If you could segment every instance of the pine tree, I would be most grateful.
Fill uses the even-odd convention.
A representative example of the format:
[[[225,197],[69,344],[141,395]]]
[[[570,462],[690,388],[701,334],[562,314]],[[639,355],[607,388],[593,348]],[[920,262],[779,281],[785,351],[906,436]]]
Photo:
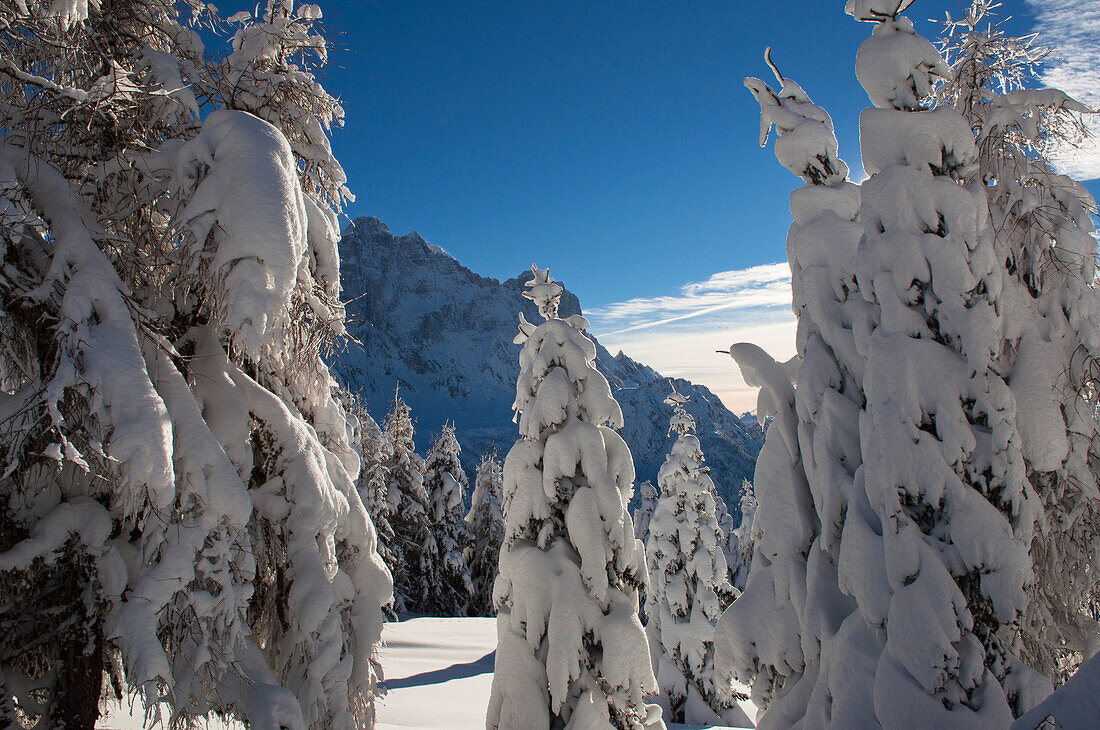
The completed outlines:
[[[822,642],[836,631],[834,616],[851,613],[853,601],[838,589],[837,561],[843,517],[860,462],[859,422],[864,355],[857,346],[857,336],[870,329],[871,307],[861,296],[855,273],[856,253],[863,231],[857,221],[861,190],[847,180],[848,166],[838,157],[831,119],[795,82],[782,76],[770,60],[770,51],[764,55],[781,85],[777,92],[756,78],[744,82],[761,106],[761,146],[776,126],[775,157],[806,184],[790,196],[795,221],[788,234],[794,312],[798,318],[795,359],[780,364],[755,345],[740,343],[729,348],[748,384],[761,388],[757,412],[762,425],[771,418],[757,463],[753,487],[760,504],[753,523],[758,538],[743,592],[723,614],[715,630],[716,666],[719,673],[750,685],[753,703],[767,710],[759,720],[762,727],[792,726],[810,716],[807,707],[818,672]],[[838,690],[841,700],[830,706],[835,718],[860,726],[873,702],[869,694],[852,703]],[[813,717],[815,723],[827,727],[827,717]]]
[[[722,496],[716,492],[716,516],[719,529],[719,548],[725,557],[727,566],[727,581],[718,593],[720,606],[723,611],[731,604],[744,588],[743,580],[739,585],[736,581],[739,574],[747,575],[747,570],[741,565],[737,542],[736,529],[726,503]]]
[[[394,593],[395,609],[399,612],[428,612],[431,607],[439,554],[431,523],[431,505],[424,483],[426,471],[424,460],[415,452],[414,429],[410,408],[395,391],[394,405],[384,424],[385,443],[382,467],[387,475],[386,492],[394,537]]]
[[[644,553],[625,508],[633,490],[634,468],[629,449],[614,429],[622,427],[622,413],[605,378],[594,368],[595,346],[583,333],[589,323],[579,315],[558,319],[557,308],[563,288],[535,266],[525,295],[536,303],[546,321],[536,328],[521,317],[516,343],[523,344],[515,405],[521,436],[506,457],[504,472],[504,506],[506,530],[494,596],[498,612],[498,647],[486,727],[504,730],[547,730],[551,728],[663,728],[658,707],[645,704],[644,697],[656,690],[644,632],[638,617],[637,591],[646,581]]]
[[[811,183],[791,197],[795,222],[789,236],[800,361],[783,367],[749,344],[730,348],[748,380],[763,387],[760,410],[776,416],[757,466],[756,547],[746,590],[719,621],[719,665],[749,682],[769,706],[760,726],[848,727],[867,722],[870,707],[878,724],[929,727],[1006,726],[1050,691],[1050,681],[1026,665],[1030,620],[1047,599],[1035,580],[1047,558],[1033,540],[1044,508],[1060,510],[1057,482],[1070,453],[1064,431],[1078,417],[1053,395],[1053,382],[1065,371],[1052,354],[1078,345],[1049,334],[1073,331],[1055,322],[1088,322],[1095,251],[1082,195],[1073,184],[1047,189],[1064,223],[1020,237],[1001,227],[1023,225],[1043,196],[1026,165],[996,167],[999,134],[1035,132],[1053,108],[1071,112],[1074,104],[1059,92],[1015,92],[999,98],[995,85],[958,84],[959,76],[975,79],[973,64],[952,69],[898,12],[898,3],[850,0],[848,12],[877,26],[857,55],[856,74],[876,108],[865,110],[859,126],[866,181],[856,197],[822,171],[842,171],[826,115],[787,79],[777,94],[755,79],[747,82],[764,110],[764,133],[774,121],[780,135],[775,152],[783,164]],[[1044,309],[1035,281],[1044,255],[1056,260],[1062,247],[1053,232],[1066,235],[1065,251],[1078,267],[1064,278],[1049,276],[1051,302],[1074,301],[1038,328],[1033,314]],[[956,87],[934,108],[930,97],[937,77]],[[1045,565],[1065,579],[1076,569],[1057,559]],[[1072,498],[1077,517],[1089,519],[1091,508]],[[853,238],[852,219],[863,231]]]
[[[493,600],[493,585],[497,577],[499,556],[505,528],[502,506],[503,473],[501,463],[493,452],[482,457],[477,471],[470,509],[465,518],[472,535],[472,541],[466,549],[466,561],[469,566],[474,588],[471,614],[481,616],[495,616]]]
[[[639,491],[641,498],[641,502],[634,512],[633,517],[637,539],[646,545],[648,541],[650,522],[658,500],[658,492],[651,482],[647,480],[639,485]]]
[[[460,449],[453,425],[445,424],[426,459],[426,473],[425,488],[430,499],[432,528],[440,559],[433,576],[430,604],[424,609],[427,613],[443,616],[465,616],[470,612],[474,589],[464,551],[472,542],[472,535],[464,519],[464,495],[469,483],[459,460]]]
[[[231,52],[207,54],[195,26],[214,40],[225,25],[211,5],[162,0],[0,4],[0,128],[0,258],[0,378],[12,406],[0,445],[0,723],[89,728],[95,723],[105,669],[150,705],[167,704],[174,721],[230,712],[257,727],[325,728],[372,725],[376,671],[371,657],[382,633],[380,607],[390,596],[389,576],[375,549],[375,532],[354,487],[360,466],[352,429],[321,355],[342,335],[336,216],[348,194],[326,135],[343,111],[313,76],[328,53],[316,6],[270,1],[257,14],[237,14]]]
[[[741,520],[739,526],[729,531],[727,558],[731,565],[731,582],[739,591],[743,591],[746,584],[751,563],[755,538],[753,531],[755,516],[758,505],[753,490],[753,484],[747,480],[743,480],[740,503]]]
[[[393,551],[394,533],[389,521],[391,516],[386,487],[388,475],[383,464],[385,460],[388,447],[383,433],[356,395],[343,391],[341,400],[355,426],[356,434],[354,441],[359,444],[359,454],[362,464],[357,485],[357,490],[377,532],[377,550],[384,563],[392,569],[395,564],[395,556]],[[392,606],[386,610],[392,611]]]
[[[1000,298],[1011,324],[1005,334],[1011,344],[997,360],[1013,391],[1028,481],[1039,497],[1043,513],[1030,548],[1035,576],[1030,587],[1031,599],[1021,631],[1021,658],[1059,684],[1100,647],[1100,575],[1093,565],[1100,538],[1099,430],[1096,416],[1098,395],[1091,370],[1098,354],[1095,243],[1092,218],[1097,206],[1081,184],[1050,169],[1050,155],[1084,138],[1081,114],[1089,109],[1054,89],[1027,89],[1035,80],[1035,68],[1051,51],[1036,44],[1034,37],[1011,38],[989,17],[994,6],[987,0],[975,0],[964,18],[947,24],[942,46],[952,71],[936,93],[937,106],[955,109],[967,119],[976,136],[978,172],[988,199],[997,257],[1006,263],[1006,286],[1015,296]]]
[[[670,432],[675,431],[678,438],[657,475],[662,493],[652,518],[646,553],[650,579],[646,603],[650,649],[656,656],[655,668],[666,720],[681,723],[704,724],[747,719],[721,696],[715,679],[713,633],[720,611],[719,593],[728,588],[726,560],[720,548],[721,533],[716,518],[716,492],[695,433],[695,423],[684,407],[688,399],[674,390],[665,403],[673,407]]]

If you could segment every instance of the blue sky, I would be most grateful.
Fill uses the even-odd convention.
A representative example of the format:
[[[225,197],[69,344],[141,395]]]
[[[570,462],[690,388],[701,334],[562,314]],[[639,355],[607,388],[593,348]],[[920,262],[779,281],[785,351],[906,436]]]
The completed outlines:
[[[773,45],[773,59],[834,117],[842,155],[859,174],[857,115],[868,102],[853,73],[854,53],[871,28],[843,15],[844,0],[799,0],[782,3],[733,0],[586,2],[568,0],[448,2],[418,0],[321,3],[338,48],[323,80],[344,102],[347,124],[332,137],[356,197],[347,214],[378,216],[397,234],[415,230],[478,273],[507,279],[536,261],[578,294],[600,340],[660,369],[707,384],[739,411],[754,403],[730,361],[713,353],[736,339],[756,340],[782,358],[793,354],[793,330],[784,265],[789,193],[799,182],[757,145],[758,109],[741,82],[748,75],[771,78],[761,56],[766,45]],[[1100,0],[1005,0],[1012,31],[1047,30],[1078,53],[1097,51]],[[959,11],[963,0],[918,0],[907,13],[927,37],[937,32],[927,18]],[[1064,66],[1060,82],[1096,90],[1096,55],[1084,63]]]

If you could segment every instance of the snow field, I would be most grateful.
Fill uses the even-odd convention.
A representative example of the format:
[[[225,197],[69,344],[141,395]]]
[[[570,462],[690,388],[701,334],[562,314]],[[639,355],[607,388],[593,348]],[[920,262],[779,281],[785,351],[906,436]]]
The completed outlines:
[[[379,701],[377,730],[418,729],[483,730],[492,680],[497,635],[495,618],[443,618],[421,617],[385,624],[380,655],[387,692]],[[670,730],[733,730],[725,727],[669,724]]]
[[[497,633],[495,618],[442,618],[422,617],[384,624],[380,656],[387,692],[378,702],[378,730],[394,730],[401,728],[464,730],[483,730],[492,680]]]
[[[380,656],[387,693],[378,700],[376,730],[395,730],[413,728],[420,730],[483,730],[492,681],[497,634],[495,618],[447,618],[419,617],[384,624]],[[96,725],[96,730],[140,730],[144,727],[140,703],[111,703]],[[243,725],[214,719],[202,724],[203,730],[241,730]],[[669,724],[670,730],[734,730],[725,726]]]

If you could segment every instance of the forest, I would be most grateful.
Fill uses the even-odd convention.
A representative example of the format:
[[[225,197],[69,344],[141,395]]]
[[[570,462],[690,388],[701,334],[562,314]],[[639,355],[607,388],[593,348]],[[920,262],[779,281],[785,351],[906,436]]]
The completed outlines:
[[[489,696],[464,700],[488,730],[633,730],[669,728],[1089,728],[1100,718],[1100,364],[1096,204],[1085,185],[1055,168],[1058,152],[1086,142],[1092,107],[1042,83],[1037,71],[1053,49],[1004,31],[992,0],[972,0],[930,40],[917,33],[905,0],[837,0],[836,24],[859,20],[869,33],[852,62],[870,105],[858,116],[862,181],[841,157],[831,115],[766,52],[772,79],[744,78],[743,103],[760,105],[760,139],[794,179],[787,244],[796,356],[782,362],[752,342],[713,344],[759,393],[755,415],[763,436],[751,480],[707,465],[712,423],[692,415],[706,393],[671,377],[658,408],[628,411],[664,436],[655,481],[639,479],[621,399],[630,397],[601,360],[588,317],[563,305],[550,248],[517,285],[533,308],[510,315],[514,418],[508,444],[463,456],[458,413],[421,425],[399,386],[381,413],[334,364],[355,341],[349,310],[364,293],[341,281],[342,219],[354,196],[329,140],[345,122],[345,107],[321,82],[334,45],[318,5],[271,0],[228,16],[202,0],[0,0],[0,726],[33,730],[104,728],[109,707],[128,706],[143,727],[191,728],[210,721],[265,730],[408,728],[387,716],[386,630],[430,617],[453,628],[494,625]],[[432,437],[418,452],[417,428]]]

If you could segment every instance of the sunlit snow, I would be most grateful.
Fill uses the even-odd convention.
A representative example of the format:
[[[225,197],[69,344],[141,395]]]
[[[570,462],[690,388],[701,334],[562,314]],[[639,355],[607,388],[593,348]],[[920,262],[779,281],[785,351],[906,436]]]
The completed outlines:
[[[441,618],[423,617],[385,624],[380,656],[387,692],[379,701],[376,730],[394,730],[414,728],[421,730],[483,730],[493,673],[496,638],[496,620],[492,618]],[[132,709],[114,703],[96,725],[97,730],[139,730],[143,728],[140,705]],[[241,730],[242,725],[212,720],[203,728],[207,730]],[[704,730],[700,725],[670,725],[670,730]],[[727,730],[721,727],[706,726],[706,730]]]

